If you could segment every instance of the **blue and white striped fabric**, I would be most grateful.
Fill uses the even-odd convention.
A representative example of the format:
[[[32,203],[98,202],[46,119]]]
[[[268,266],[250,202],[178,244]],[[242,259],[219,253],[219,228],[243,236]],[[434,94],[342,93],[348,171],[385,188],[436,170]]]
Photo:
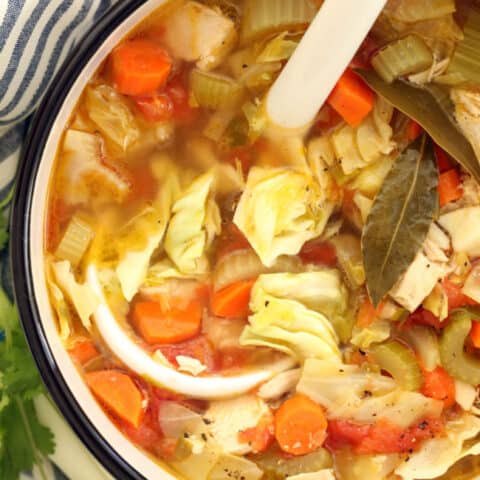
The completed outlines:
[[[75,43],[79,41],[86,30],[111,4],[113,0],[0,0],[0,202],[9,191],[15,174],[19,151],[29,117],[40,101],[54,75]]]
[[[0,206],[7,197],[13,186],[21,145],[28,126],[29,118],[41,100],[55,74],[75,44],[81,40],[83,34],[105,11],[116,0],[0,0]],[[7,293],[11,292],[6,252],[0,252],[0,284]],[[46,463],[49,479],[66,478]],[[39,473],[34,469],[33,479],[39,478]],[[72,445],[72,459],[75,455],[75,446]],[[76,479],[84,480],[80,471]],[[33,478],[26,474],[22,478]]]

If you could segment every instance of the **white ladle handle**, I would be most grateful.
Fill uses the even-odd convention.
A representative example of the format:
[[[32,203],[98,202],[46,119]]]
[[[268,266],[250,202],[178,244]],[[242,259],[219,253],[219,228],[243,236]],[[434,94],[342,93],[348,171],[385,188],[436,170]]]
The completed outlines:
[[[345,70],[384,6],[387,0],[325,0],[323,4],[291,58],[272,87],[267,97],[266,108],[271,122],[283,128],[296,129],[303,127],[311,122],[327,98],[338,79]]]

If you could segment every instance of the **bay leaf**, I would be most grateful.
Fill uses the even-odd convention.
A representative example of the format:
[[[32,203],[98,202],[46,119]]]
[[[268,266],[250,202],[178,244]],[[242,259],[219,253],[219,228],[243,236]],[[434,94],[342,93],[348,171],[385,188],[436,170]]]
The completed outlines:
[[[401,80],[388,84],[381,79],[373,70],[357,70],[357,72],[376,93],[384,98],[400,111],[420,124],[436,143],[446,151],[480,183],[480,164],[470,143],[463,134],[455,121],[444,106],[439,104],[431,92],[422,87],[418,87]]]
[[[432,140],[424,134],[400,155],[394,163],[372,205],[362,236],[362,250],[368,293],[373,304],[377,306],[413,261],[425,240],[430,226],[438,212],[438,172]]]

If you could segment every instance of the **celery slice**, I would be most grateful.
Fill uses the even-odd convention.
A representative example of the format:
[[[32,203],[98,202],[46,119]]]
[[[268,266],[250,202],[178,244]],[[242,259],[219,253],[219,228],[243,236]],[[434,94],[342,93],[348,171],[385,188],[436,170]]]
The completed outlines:
[[[402,1],[397,1],[389,2],[385,8],[385,13],[387,17],[400,22],[413,23],[439,18],[454,13],[456,10],[455,0],[404,0]]]
[[[469,82],[480,83],[480,8],[472,7],[467,21],[464,28],[464,39],[458,45],[455,51],[446,73],[447,78],[453,79],[456,82],[462,81]]]
[[[94,235],[92,228],[83,220],[77,216],[72,217],[62,238],[56,250],[55,255],[58,259],[64,260],[68,260],[74,268],[79,264],[83,256],[87,250]]]
[[[316,13],[317,9],[312,3],[307,0],[246,0],[245,12],[242,24],[241,41],[243,45],[247,44],[252,41],[268,35],[285,31],[300,31],[305,30],[307,26],[313,19]]]
[[[432,372],[440,363],[440,359],[438,338],[435,332],[429,327],[417,325],[412,325],[412,326],[402,331],[401,338],[404,340],[413,348],[420,358],[425,369]]]
[[[422,384],[422,375],[414,354],[411,350],[396,341],[390,341],[383,344],[372,347],[369,352],[372,357],[381,368],[391,374],[395,381],[404,389],[414,391],[419,389]]]
[[[464,351],[465,341],[470,332],[472,323],[472,317],[471,313],[464,309],[455,312],[451,315],[450,322],[444,329],[440,342],[440,356],[443,366],[451,376],[457,379],[476,386],[480,384],[480,359]]]
[[[243,87],[238,83],[229,77],[195,69],[191,71],[190,82],[193,95],[200,106],[211,109],[217,109],[229,106],[234,105],[239,101],[243,94]]]
[[[412,34],[391,43],[376,53],[371,62],[374,69],[384,81],[391,83],[398,77],[409,74],[417,73],[426,69],[432,65],[433,57],[431,52],[425,43],[419,36]]]

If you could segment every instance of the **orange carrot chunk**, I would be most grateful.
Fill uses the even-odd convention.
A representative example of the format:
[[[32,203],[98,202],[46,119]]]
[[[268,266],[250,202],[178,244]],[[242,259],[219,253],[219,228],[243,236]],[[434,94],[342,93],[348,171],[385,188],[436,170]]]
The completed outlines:
[[[94,394],[105,407],[114,414],[126,422],[135,427],[139,427],[143,414],[142,399],[142,394],[133,381],[127,374],[112,370],[102,370],[87,373],[85,376],[86,383]]]
[[[348,124],[352,126],[358,126],[371,111],[374,105],[374,93],[359,76],[350,69],[347,69],[338,81],[327,100],[328,104],[339,113]]]
[[[145,39],[132,39],[124,42],[114,49],[110,58],[113,84],[119,93],[127,95],[137,96],[153,94],[164,86],[170,73],[172,66],[172,61],[170,57],[163,47],[151,40]]]
[[[70,355],[81,365],[83,365],[99,355],[99,353],[92,341],[88,339],[84,339],[76,342],[73,347],[69,349]]]
[[[153,344],[165,344],[178,343],[189,339],[197,335],[200,331],[202,314],[202,308],[200,302],[193,300],[183,309],[174,308],[166,309],[158,302],[149,301],[139,302],[134,305],[133,314],[133,322],[136,329],[146,342]]]
[[[303,455],[316,450],[322,446],[326,438],[327,433],[327,420],[324,412],[321,406],[317,404],[304,395],[297,394],[282,404],[275,414],[275,435],[281,449],[285,452],[292,455]]]
[[[364,328],[372,324],[375,319],[380,315],[383,309],[383,303],[381,303],[376,309],[372,304],[368,298],[360,305],[358,312],[356,321],[357,326]]]
[[[456,169],[451,169],[439,175],[438,191],[439,195],[439,202],[441,207],[453,201],[460,199],[463,195],[463,190],[461,186],[461,182],[460,177]]]
[[[256,280],[252,279],[253,280],[240,281],[232,284],[216,292],[214,292],[211,301],[211,308],[212,312],[215,316],[229,318],[243,318],[248,316],[249,312],[249,305],[251,290]]]
[[[424,383],[421,389],[421,393],[426,396],[435,399],[443,401],[444,405],[444,408],[449,408],[455,404],[455,384],[453,378],[440,366],[430,372],[424,369],[423,370]]]
[[[479,348],[480,350],[480,322],[476,321],[473,321],[471,330],[470,335],[473,344],[475,348]]]

